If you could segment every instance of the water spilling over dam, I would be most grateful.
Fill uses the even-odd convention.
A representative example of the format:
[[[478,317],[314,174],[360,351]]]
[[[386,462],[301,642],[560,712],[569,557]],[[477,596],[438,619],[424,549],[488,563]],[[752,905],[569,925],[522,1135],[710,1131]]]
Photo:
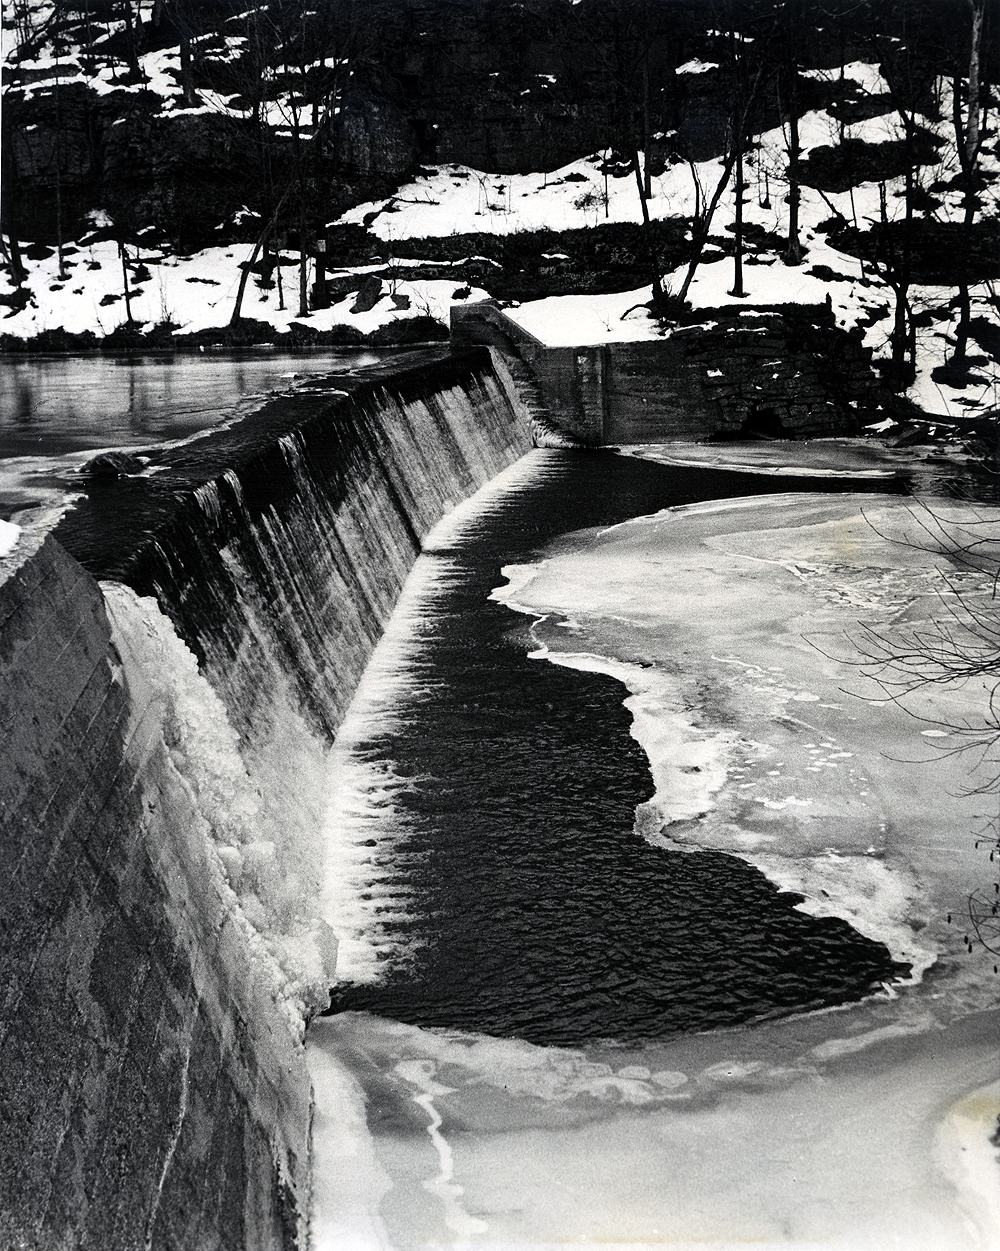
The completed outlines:
[[[6,1122],[0,1172],[0,1226],[7,1242],[52,1245],[71,1237],[93,1245],[270,1247],[304,1242],[310,1096],[300,1041],[306,1015],[324,1005],[337,944],[314,909],[323,756],[426,531],[450,508],[530,447],[529,421],[515,410],[484,351],[453,357],[440,352],[271,403],[217,432],[151,454],[141,475],[94,477],[53,533],[25,532],[3,565],[4,855],[10,894],[4,920],[3,1096]]]

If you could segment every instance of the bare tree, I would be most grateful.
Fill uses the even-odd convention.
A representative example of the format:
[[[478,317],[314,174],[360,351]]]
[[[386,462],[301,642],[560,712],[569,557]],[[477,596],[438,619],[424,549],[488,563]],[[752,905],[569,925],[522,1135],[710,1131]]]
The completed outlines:
[[[289,184],[275,208],[273,213],[256,239],[250,258],[241,264],[241,274],[233,310],[230,320],[230,325],[235,325],[240,321],[242,307],[247,281],[256,263],[261,251],[274,229],[286,201],[292,189],[292,184]]]
[[[653,97],[657,87],[657,76],[666,72],[661,58],[654,55],[673,35],[676,16],[650,0],[595,0],[590,4],[580,4],[579,20],[597,57],[609,89],[614,140],[611,148],[625,158],[635,179],[653,302],[659,304],[663,299],[661,265],[650,208],[652,196],[652,141],[654,110]]]
[[[984,692],[980,714],[969,719],[945,723],[957,743],[945,749],[949,754],[968,754],[984,779],[968,793],[1000,798],[1000,615],[996,612],[1000,585],[1000,547],[994,518],[972,514],[958,521],[928,507],[914,506],[911,512],[924,536],[913,546],[939,557],[949,572],[942,572],[943,587],[940,600],[944,611],[928,621],[905,628],[886,629],[862,624],[856,642],[861,658],[858,663],[865,677],[876,682],[888,698],[916,717],[909,698],[928,688],[973,683]],[[992,882],[971,891],[966,902],[970,931],[987,950],[1000,955],[1000,812],[988,818],[975,840],[977,847],[985,842],[995,869]],[[968,933],[965,940],[971,952],[972,943]]]
[[[707,194],[701,182],[694,162],[689,162],[696,189],[696,205],[692,223],[691,255],[682,285],[675,298],[680,305],[685,301],[707,245],[716,210],[735,173],[736,177],[736,218],[734,224],[734,283],[732,295],[744,296],[742,268],[743,248],[743,198],[746,188],[743,172],[743,162],[748,146],[752,120],[768,68],[763,48],[754,37],[745,35],[740,29],[733,0],[726,0],[721,14],[726,30],[730,97],[725,150],[720,158],[721,170],[711,194]]]
[[[319,230],[324,172],[338,166],[340,113],[349,80],[351,56],[357,51],[364,25],[351,0],[332,1],[316,9],[299,0],[254,11],[246,16],[244,52],[236,68],[261,176],[258,183],[257,210],[265,225],[257,238],[250,260],[244,264],[231,321],[239,320],[249,269],[256,265],[260,253],[282,228],[292,230],[298,237],[298,316],[309,316],[309,289],[310,239]]]
[[[801,152],[799,133],[800,104],[798,79],[799,73],[798,57],[801,20],[798,0],[786,0],[784,11],[783,51],[778,77],[779,113],[787,118],[787,150],[788,220],[786,248],[783,259],[787,265],[798,265],[802,258],[802,249],[799,237],[799,212],[801,200],[801,188],[798,169]]]
[[[921,160],[926,155],[919,118],[926,101],[932,99],[937,70],[929,57],[918,54],[920,28],[907,21],[904,13],[902,45],[890,45],[880,33],[873,35],[873,50],[880,62],[901,132],[904,162],[902,201],[903,217],[897,217],[890,211],[888,182],[879,182],[880,217],[873,225],[875,240],[874,260],[894,297],[893,328],[890,334],[891,357],[886,374],[887,382],[898,391],[912,385],[916,375],[916,338],[910,294],[913,277],[914,247],[914,220],[921,191]]]
[[[12,106],[12,93],[20,88],[18,66],[37,57],[65,28],[69,13],[69,4],[59,0],[46,10],[28,0],[16,0],[5,14],[5,24],[14,34],[14,45],[7,51],[3,97],[0,107],[0,156],[2,160],[2,177],[0,181],[0,220],[6,239],[11,279],[18,288],[25,282],[28,274],[21,255],[18,190],[21,172],[17,153],[22,134],[17,123],[18,110]],[[57,122],[54,156],[56,187],[56,207],[60,276],[64,271],[62,239],[61,166],[61,125]],[[57,120],[59,118],[60,94],[56,91]]]
[[[963,191],[963,213],[958,275],[959,315],[952,363],[959,367],[965,365],[971,318],[970,281],[970,257],[978,199],[978,163],[983,137],[982,119],[983,111],[981,64],[986,0],[966,0],[969,13],[968,52],[968,71],[965,83],[965,109],[962,108],[963,83],[960,72],[955,73],[952,82],[952,116]]]

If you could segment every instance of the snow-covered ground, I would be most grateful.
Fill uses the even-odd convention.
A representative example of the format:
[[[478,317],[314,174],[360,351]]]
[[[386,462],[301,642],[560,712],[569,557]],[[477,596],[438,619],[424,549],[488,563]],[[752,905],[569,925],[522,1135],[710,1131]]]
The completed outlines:
[[[416,238],[478,232],[502,236],[537,230],[558,231],[643,220],[633,174],[608,177],[601,152],[552,172],[501,176],[454,164],[426,168],[384,200],[359,205],[331,224],[365,225],[383,244],[395,275],[372,310],[353,313],[353,297],[309,315],[308,326],[320,332],[347,325],[365,335],[395,319],[422,313],[446,323],[452,303],[485,297],[485,290],[464,288],[462,281],[406,281],[407,261],[392,260],[394,245]],[[745,305],[829,301],[844,329],[860,325],[877,358],[887,355],[893,294],[872,267],[831,247],[819,225],[834,216],[863,229],[881,219],[880,184],[866,181],[846,192],[822,193],[803,187],[800,209],[802,264],[786,267],[774,251],[750,245],[744,272]],[[28,262],[29,306],[2,319],[0,330],[25,339],[54,328],[105,335],[125,321],[120,259],[114,242],[83,243],[67,256],[66,279],[59,275],[57,257]],[[131,315],[147,329],[169,320],[185,334],[228,323],[243,262],[249,259],[251,247],[230,245],[178,257],[156,248],[137,249],[151,276],[138,282]],[[243,102],[202,91],[197,106],[185,108],[177,50],[149,52],[140,58],[141,79],[131,83],[102,64],[99,46],[82,56],[44,46],[18,65],[26,99],[62,85],[83,82],[98,94],[148,92],[162,99],[162,116],[206,112],[242,117]],[[910,304],[918,316],[918,376],[909,396],[929,413],[958,415],[997,407],[1000,375],[993,359],[975,370],[976,380],[962,389],[932,380],[931,371],[947,359],[955,326],[952,288],[915,285]],[[552,297],[525,304],[511,314],[536,336],[554,345],[655,337],[663,331],[640,309],[651,293],[645,288],[614,295]],[[780,127],[759,136],[746,164],[745,222],[780,238],[787,230],[786,179],[789,135]],[[958,221],[962,212],[949,83],[937,84],[938,112],[919,121],[938,141],[939,163],[918,168],[918,183],[934,186],[937,220]],[[717,159],[691,166],[680,159],[652,178],[651,216],[655,219],[689,217],[711,192],[722,170]],[[848,125],[822,109],[807,112],[798,123],[802,158],[850,139],[876,144],[900,139],[902,123],[892,111]],[[242,313],[284,331],[298,318],[295,267],[282,265],[284,294],[250,284]],[[728,258],[701,265],[688,295],[695,310],[733,303],[733,263]],[[812,78],[838,79],[839,91],[888,101],[888,87],[877,64],[853,62],[840,68],[807,72]],[[990,180],[1000,173],[996,144],[985,143],[979,159],[987,184],[981,195],[980,215],[996,217],[1000,208]],[[206,38],[205,54],[218,61],[238,56],[246,39],[235,32]],[[295,121],[294,94],[277,90],[266,122],[279,130]],[[734,187],[730,185],[721,198],[713,223],[714,234],[725,234],[735,216]],[[997,321],[990,282],[973,289],[973,315]],[[903,216],[902,177],[883,185],[888,217]],[[713,64],[694,60],[678,69],[683,75],[709,72]],[[663,276],[667,290],[679,290],[685,266]],[[323,62],[322,70],[339,73],[342,65]],[[8,57],[16,42],[7,35]]]
[[[253,245],[230,245],[204,249],[190,256],[177,256],[159,247],[128,248],[131,317],[147,331],[164,322],[172,322],[180,335],[227,325],[233,312],[241,274],[240,265],[251,260]],[[75,334],[87,331],[104,337],[126,321],[122,266],[116,243],[83,241],[71,247],[65,261],[67,278],[60,280],[57,255],[27,263],[32,299],[23,310],[0,320],[0,332],[28,338],[58,327]],[[353,313],[354,293],[326,310],[311,311],[305,320],[298,313],[298,268],[293,254],[283,254],[282,287],[262,288],[249,279],[241,310],[242,317],[260,320],[283,332],[297,321],[318,332],[348,325],[364,336],[400,317],[426,315],[446,323],[456,292],[464,287],[462,280],[407,281],[407,262],[392,262],[398,276],[384,283],[382,297],[370,311]],[[345,272],[362,275],[386,266],[367,265],[330,273],[333,277]],[[485,299],[484,290],[466,288],[461,299]],[[150,275],[137,282],[132,264],[138,260]],[[315,273],[310,261],[310,283]]]
[[[778,1022],[624,1048],[551,1048],[346,1014],[313,1023],[308,1044],[316,1094],[314,1234],[318,1251],[437,1246],[545,1249],[577,1242],[618,1247],[805,1248],[819,1243],[841,1251],[961,1251],[1000,1247],[996,1148],[989,1143],[999,1112],[996,955],[965,940],[968,893],[992,890],[995,870],[976,839],[996,800],[973,792],[992,772],[980,754],[954,750],[966,740],[959,726],[982,724],[990,697],[981,680],[936,687],[899,706],[866,672],[863,623],[898,643],[961,612],[955,588],[972,604],[993,593],[990,576],[954,566],[943,537],[991,534],[998,510],[938,502],[931,509],[887,495],[790,495],[718,501],[669,510],[556,544],[530,566],[511,567],[497,597],[536,618],[537,662],[598,669],[622,680],[635,735],[649,757],[657,793],[637,811],[636,833],[673,849],[717,848],[750,860],[775,881],[803,894],[809,912],[843,917],[914,966],[912,979],[866,1003]],[[364,716],[392,714],[392,683],[422,680],[408,669],[405,619],[372,667],[347,738],[364,738]],[[356,787],[332,818],[350,838],[385,805],[378,780],[355,774]],[[345,859],[333,827],[329,905],[349,929],[365,920],[344,896],[343,881],[378,871]],[[350,974],[366,975],[362,947],[341,947]],[[419,567],[408,598],[407,620],[419,620]],[[507,476],[507,490],[533,471],[530,457]],[[860,448],[855,467],[870,473],[873,459]],[[780,472],[767,446],[760,469]]]
[[[502,236],[536,230],[558,231],[642,220],[635,178],[605,174],[605,153],[597,153],[549,173],[498,176],[456,164],[425,168],[387,199],[360,205],[329,224],[364,225],[381,240],[394,275],[373,310],[355,313],[353,296],[308,317],[308,325],[319,332],[346,325],[365,335],[395,319],[423,313],[447,324],[451,305],[486,297],[487,291],[447,281],[406,281],[410,262],[393,258],[394,245],[416,238],[480,232]],[[749,244],[744,271],[745,305],[830,302],[840,327],[860,326],[877,359],[887,357],[893,294],[874,268],[830,246],[820,226],[834,216],[863,229],[881,219],[880,185],[869,181],[840,194],[801,189],[800,237],[805,253],[800,265],[786,266],[775,251]],[[28,263],[31,302],[0,321],[0,330],[25,338],[56,328],[105,335],[125,321],[120,258],[115,244],[82,242],[67,259],[68,279],[60,278],[56,256]],[[178,258],[156,248],[139,249],[151,276],[138,283],[131,315],[147,329],[169,320],[184,334],[228,323],[243,262],[249,260],[251,246],[221,246]],[[956,415],[995,408],[1000,400],[1000,375],[995,359],[975,368],[975,380],[961,389],[933,380],[930,373],[950,355],[956,317],[953,288],[915,285],[909,299],[921,323],[918,329],[918,377],[908,396],[929,413]],[[611,295],[549,297],[508,310],[524,327],[549,344],[560,345],[658,337],[663,332],[641,307],[651,296],[648,287]],[[746,166],[745,222],[780,239],[788,229],[784,174],[788,159],[788,136],[781,127],[760,135]],[[678,160],[652,179],[651,217],[660,219],[690,216],[719,180],[721,163],[714,159],[692,166]],[[948,83],[940,83],[939,116],[920,119],[939,141],[939,164],[919,168],[919,180],[935,184],[937,220],[960,220],[962,208],[960,187],[943,185],[958,172]],[[900,139],[901,127],[894,112],[845,126],[827,112],[813,110],[799,121],[802,157],[850,138],[874,144]],[[282,266],[284,294],[249,283],[242,313],[284,331],[298,319],[297,270],[289,264]],[[700,266],[688,298],[695,310],[733,303],[733,261],[723,258]],[[157,52],[142,59],[148,88],[164,96],[164,112],[185,112],[171,52]],[[835,71],[813,71],[813,76],[840,77],[858,93],[884,95],[887,88],[876,65],[855,62]],[[42,54],[22,67],[42,76],[28,91],[48,90],[70,67]],[[984,281],[972,290],[973,314],[997,322],[992,284]],[[731,184],[721,197],[712,231],[723,236],[735,217],[735,192]],[[902,217],[902,177],[885,183],[885,205],[890,218]],[[987,179],[1000,173],[995,147],[985,143],[980,161]],[[982,194],[981,215],[996,217],[1000,206],[989,186]],[[679,291],[686,266],[663,276],[666,290]],[[206,101],[199,108],[228,110],[226,101]],[[549,259],[557,263],[564,254],[555,249]],[[370,265],[339,272],[365,273]]]
[[[354,208],[339,220],[362,224],[386,242],[477,231],[505,235],[536,229],[568,230],[615,222],[640,223],[642,215],[634,176],[606,177],[602,170],[605,154],[599,153],[549,174],[491,175],[453,164],[425,171],[390,198]],[[819,226],[835,215],[863,229],[880,220],[880,184],[868,181],[842,193],[824,193],[802,187],[799,236],[805,252],[801,265],[786,266],[775,252],[750,248],[744,269],[745,305],[831,302],[839,326],[848,329],[863,324],[866,343],[878,357],[887,357],[893,294],[871,266],[830,246]],[[663,333],[640,306],[650,299],[647,287],[614,295],[548,297],[507,310],[523,327],[548,344],[567,345],[653,338]],[[909,394],[926,412],[954,415],[998,406],[1000,375],[995,360],[975,371],[982,381],[961,389],[934,382],[930,375],[948,357],[955,326],[954,289],[917,284],[910,293],[913,310],[930,314],[929,324],[918,329],[918,379]],[[783,172],[788,162],[788,134],[778,127],[761,135],[746,168],[745,222],[782,238],[788,231]],[[721,161],[711,159],[692,167],[679,161],[652,179],[651,218],[690,217],[699,195],[710,194],[722,173]],[[875,144],[899,139],[901,130],[894,113],[844,127],[827,112],[811,111],[799,121],[801,155],[854,138]],[[726,258],[700,266],[687,296],[695,310],[733,304],[733,260]],[[958,167],[950,121],[922,120],[941,141],[941,163],[922,171],[925,181],[953,176]],[[844,67],[844,77],[866,93],[884,93],[887,89],[876,65],[853,63]],[[724,234],[735,216],[735,191],[731,184],[722,196],[714,220],[713,233]],[[996,320],[991,283],[982,283],[972,291],[974,315]],[[938,220],[960,220],[960,191],[939,190]],[[885,190],[889,220],[902,217],[903,178],[888,180]],[[666,290],[679,291],[687,268],[682,265],[663,279]],[[981,157],[986,175],[1000,173],[1000,159],[989,149]],[[995,194],[986,192],[982,212],[995,217],[1000,209]],[[950,118],[950,91],[941,84],[941,118]]]

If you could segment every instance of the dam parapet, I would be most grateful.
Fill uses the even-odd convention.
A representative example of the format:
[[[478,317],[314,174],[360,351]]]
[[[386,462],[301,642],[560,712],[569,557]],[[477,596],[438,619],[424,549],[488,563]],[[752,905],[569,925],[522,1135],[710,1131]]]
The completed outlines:
[[[332,981],[337,942],[316,909],[325,755],[424,537],[442,515],[530,448],[530,430],[485,350],[415,352],[390,365],[301,387],[216,431],[148,453],[139,473],[127,462],[82,479],[82,495],[50,533],[35,532],[29,519],[13,552],[0,561],[3,850],[9,897],[3,928],[4,1004],[0,1025],[0,1079],[6,1128],[0,1154],[0,1230],[10,1246],[290,1248],[307,1244],[310,1095],[301,1035]]]

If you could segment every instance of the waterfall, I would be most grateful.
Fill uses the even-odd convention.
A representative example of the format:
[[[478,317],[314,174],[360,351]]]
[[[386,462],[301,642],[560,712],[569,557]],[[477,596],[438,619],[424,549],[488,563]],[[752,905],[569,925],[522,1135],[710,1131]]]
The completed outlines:
[[[531,436],[494,373],[487,352],[425,353],[401,369],[374,368],[349,381],[339,377],[333,394],[314,384],[303,397],[281,398],[231,427],[164,451],[141,477],[97,484],[60,526],[56,536],[96,577],[132,588],[134,604],[113,596],[118,633],[138,638],[153,615],[168,619],[192,665],[173,685],[207,682],[202,721],[208,721],[208,692],[226,713],[213,753],[220,759],[222,738],[233,735],[224,777],[200,788],[227,793],[229,812],[207,819],[231,884],[309,1007],[330,977],[330,936],[314,911],[317,845],[324,801],[321,787],[324,758],[426,534],[445,513],[527,450]],[[205,734],[174,751],[191,765],[206,760]],[[174,714],[174,724],[194,733],[197,717]],[[160,649],[168,664],[178,665],[177,650]],[[145,625],[126,624],[130,613]]]
[[[443,514],[530,448],[530,425],[495,375],[488,351],[432,351],[276,397],[220,429],[151,451],[141,472],[83,478],[81,495],[48,535],[27,529],[0,571],[0,685],[5,855],[17,872],[5,929],[8,990],[0,1017],[1,1097],[17,1114],[0,1152],[0,1230],[13,1245],[43,1235],[61,1246],[86,1226],[102,1245],[289,1247],[303,1239],[310,1109],[302,1034],[332,980],[337,941],[319,914],[319,844],[327,756],[345,710],[424,538]],[[110,1151],[128,1162],[127,1174],[106,1169]]]

